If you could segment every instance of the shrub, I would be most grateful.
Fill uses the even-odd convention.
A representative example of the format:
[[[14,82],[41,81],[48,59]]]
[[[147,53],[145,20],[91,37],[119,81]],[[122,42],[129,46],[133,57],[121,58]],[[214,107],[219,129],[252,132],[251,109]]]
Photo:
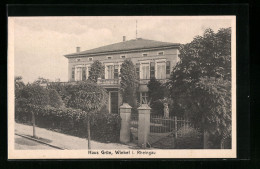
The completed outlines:
[[[177,149],[199,149],[203,147],[202,143],[202,136],[200,132],[198,130],[191,127],[183,127],[179,129],[177,133],[176,146]]]
[[[35,111],[36,121],[36,125],[40,127],[56,130],[58,130],[61,132],[74,135],[85,138],[87,137],[87,125],[86,121],[87,117],[87,114],[82,112],[83,111],[70,108],[56,108],[48,106],[42,107],[38,106],[34,106],[32,111]],[[120,115],[116,114],[112,114],[99,112],[94,112],[89,114],[91,118],[91,139],[104,142],[119,142],[120,126]],[[31,113],[27,104],[22,106],[16,106],[15,114],[17,122],[25,122],[30,123]],[[20,100],[21,103],[25,100]]]
[[[61,98],[61,97],[55,89],[50,89],[48,90],[49,98],[49,105],[52,107],[59,108],[64,106],[64,104]]]

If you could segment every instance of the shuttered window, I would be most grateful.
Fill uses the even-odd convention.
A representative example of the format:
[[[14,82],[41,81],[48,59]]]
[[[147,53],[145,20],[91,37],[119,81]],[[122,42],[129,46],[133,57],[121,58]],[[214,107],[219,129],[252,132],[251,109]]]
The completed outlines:
[[[155,76],[155,64],[156,63],[152,62],[150,64],[150,78],[154,78]]]
[[[116,65],[114,67],[114,79],[118,79],[119,75],[119,67],[120,66]]]
[[[74,82],[75,78],[75,68],[73,66],[72,71],[72,79]]]
[[[136,73],[137,79],[140,79],[140,63],[136,63]]]
[[[86,80],[86,68],[83,67],[82,70],[82,79],[83,81]]]
[[[166,66],[165,62],[159,62],[157,63],[156,78],[159,79],[165,79],[166,77]]]
[[[171,62],[169,61],[167,61],[166,64],[166,78],[170,78],[170,77],[171,69],[170,71],[171,64],[170,66]]]

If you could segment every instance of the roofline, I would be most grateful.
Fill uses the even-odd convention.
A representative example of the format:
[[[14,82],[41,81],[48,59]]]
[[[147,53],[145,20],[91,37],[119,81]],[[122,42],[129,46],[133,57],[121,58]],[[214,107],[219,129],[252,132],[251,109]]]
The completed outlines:
[[[113,54],[128,53],[133,52],[146,51],[150,50],[165,49],[176,48],[180,47],[181,44],[179,43],[177,43],[175,44],[163,46],[154,47],[144,48],[139,48],[124,50],[118,50],[110,51],[100,52],[88,53],[82,54],[78,53],[78,54],[76,53],[64,55],[64,57],[68,58],[79,57],[93,56],[102,55]]]

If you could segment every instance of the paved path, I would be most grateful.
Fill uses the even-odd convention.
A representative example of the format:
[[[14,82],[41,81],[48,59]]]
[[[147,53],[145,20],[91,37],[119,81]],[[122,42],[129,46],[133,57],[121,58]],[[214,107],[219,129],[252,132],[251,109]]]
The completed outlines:
[[[36,134],[40,141],[43,141],[54,146],[56,146],[64,149],[75,150],[81,150],[88,149],[88,141],[85,139],[56,132],[52,131],[42,128],[36,127]],[[127,145],[125,145],[117,143],[102,143],[95,141],[91,140],[91,149],[125,149],[134,148]],[[32,126],[16,123],[15,126],[15,133],[17,134],[29,136],[29,137],[32,136]]]

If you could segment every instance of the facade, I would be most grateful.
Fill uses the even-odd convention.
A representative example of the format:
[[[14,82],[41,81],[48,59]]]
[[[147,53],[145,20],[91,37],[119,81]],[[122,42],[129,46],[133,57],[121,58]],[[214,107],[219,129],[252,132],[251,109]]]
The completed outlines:
[[[98,60],[105,65],[105,77],[99,78],[97,83],[101,85],[106,88],[109,94],[109,100],[108,109],[110,113],[119,113],[119,106],[123,103],[119,93],[120,83],[120,77],[119,79],[121,65],[125,59],[130,58],[135,65],[136,69],[137,76],[140,81],[138,89],[138,97],[142,100],[142,98],[148,97],[148,90],[147,85],[150,79],[150,78],[154,77],[162,82],[166,82],[170,77],[171,71],[176,64],[179,60],[178,53],[179,55],[179,48],[180,44],[176,43],[172,43],[156,41],[139,38],[131,40],[126,41],[124,36],[122,42],[121,42],[81,52],[79,47],[77,47],[76,53],[68,54],[64,56],[68,59],[68,78],[70,82],[75,81],[80,81],[88,79],[90,67],[94,60]]]

